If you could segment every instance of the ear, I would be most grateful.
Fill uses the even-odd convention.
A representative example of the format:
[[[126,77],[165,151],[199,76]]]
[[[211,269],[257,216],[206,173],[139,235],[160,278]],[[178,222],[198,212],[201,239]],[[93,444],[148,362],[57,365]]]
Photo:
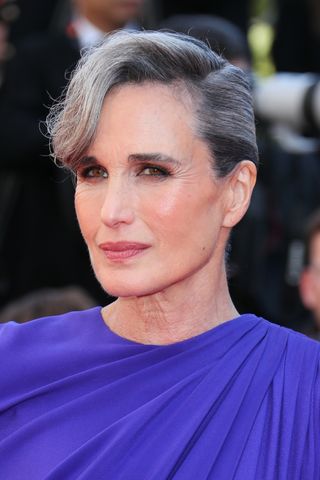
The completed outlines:
[[[226,213],[224,218],[223,225],[225,227],[232,228],[240,221],[246,212],[249,206],[252,193],[255,183],[256,183],[257,171],[255,164],[251,161],[244,160],[237,165],[236,167],[231,173],[228,179]]]
[[[301,298],[304,305],[307,309],[312,310],[317,303],[317,296],[314,288],[314,284],[312,275],[309,269],[307,267],[302,273],[300,279],[299,287],[300,293]]]

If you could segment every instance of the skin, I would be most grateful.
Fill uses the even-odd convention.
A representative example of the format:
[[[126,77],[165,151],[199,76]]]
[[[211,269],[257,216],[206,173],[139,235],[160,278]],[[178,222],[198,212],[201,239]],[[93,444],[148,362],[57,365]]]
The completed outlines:
[[[192,102],[187,93],[176,88],[147,83],[140,85],[125,85],[107,94],[94,141],[78,166],[75,204],[81,230],[88,247],[95,274],[105,290],[120,299],[102,310],[104,321],[118,335],[144,344],[166,344],[176,342],[199,334],[238,315],[229,295],[224,264],[224,250],[231,228],[241,219],[248,207],[256,176],[256,168],[251,161],[242,161],[227,178],[219,179],[213,173],[210,154],[205,142],[195,135]],[[120,263],[110,261],[98,245],[109,241],[133,241],[150,245],[143,253]],[[161,162],[150,158],[153,153],[161,154]],[[131,160],[144,153],[144,161]],[[158,169],[166,169],[167,174]]]
[[[104,32],[109,32],[124,27],[129,22],[135,19],[139,13],[141,7],[143,3],[143,0],[74,0],[75,7],[80,14],[88,19],[91,23]]]
[[[310,310],[314,317],[317,330],[320,330],[320,231],[311,239],[310,250],[310,265],[303,271],[300,282],[300,291],[302,300],[306,308]]]

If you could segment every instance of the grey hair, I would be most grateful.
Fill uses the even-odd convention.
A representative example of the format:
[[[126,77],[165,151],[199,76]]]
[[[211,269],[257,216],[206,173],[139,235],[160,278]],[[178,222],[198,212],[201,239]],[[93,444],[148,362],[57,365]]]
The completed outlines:
[[[230,173],[241,160],[249,160],[258,164],[254,117],[249,83],[246,74],[240,69],[231,65],[202,42],[184,34],[157,32],[136,32],[120,31],[107,36],[102,44],[83,55],[76,68],[62,100],[51,108],[47,121],[48,131],[51,138],[52,154],[55,159],[72,168],[90,145],[94,138],[105,97],[116,86],[131,83],[156,82],[167,85],[183,84],[191,94],[195,104],[197,135],[206,142],[212,155],[212,166],[217,175],[222,177]]]

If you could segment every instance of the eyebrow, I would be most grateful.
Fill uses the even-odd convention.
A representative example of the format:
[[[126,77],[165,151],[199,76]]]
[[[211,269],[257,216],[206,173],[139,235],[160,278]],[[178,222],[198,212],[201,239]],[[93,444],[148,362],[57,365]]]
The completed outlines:
[[[81,157],[73,162],[70,165],[73,170],[77,170],[80,167],[84,167],[94,165],[98,165],[98,161],[97,161],[96,157],[92,156],[88,156],[84,155],[86,156]]]
[[[158,153],[137,153],[131,154],[128,156],[128,160],[130,163],[133,162],[158,162],[169,163],[177,165],[180,165],[180,161],[168,155],[161,153],[156,152]]]
[[[180,161],[168,155],[162,153],[156,152],[158,153],[136,153],[128,155],[128,162],[131,163],[152,162],[167,163],[177,165],[181,165]],[[72,169],[77,169],[80,167],[85,167],[89,165],[98,165],[99,163],[98,159],[94,156],[83,156],[72,164]]]

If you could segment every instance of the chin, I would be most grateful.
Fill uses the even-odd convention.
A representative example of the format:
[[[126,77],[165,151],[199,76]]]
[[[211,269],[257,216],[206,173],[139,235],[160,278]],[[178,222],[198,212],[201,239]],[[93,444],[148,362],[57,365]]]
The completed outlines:
[[[150,278],[148,283],[145,277],[143,281],[139,281],[139,278],[135,277],[134,279],[130,279],[128,274],[125,279],[118,278],[114,275],[109,276],[96,274],[96,277],[100,284],[103,289],[110,295],[116,297],[139,297],[151,295],[159,292],[159,289],[150,287],[153,283]]]

